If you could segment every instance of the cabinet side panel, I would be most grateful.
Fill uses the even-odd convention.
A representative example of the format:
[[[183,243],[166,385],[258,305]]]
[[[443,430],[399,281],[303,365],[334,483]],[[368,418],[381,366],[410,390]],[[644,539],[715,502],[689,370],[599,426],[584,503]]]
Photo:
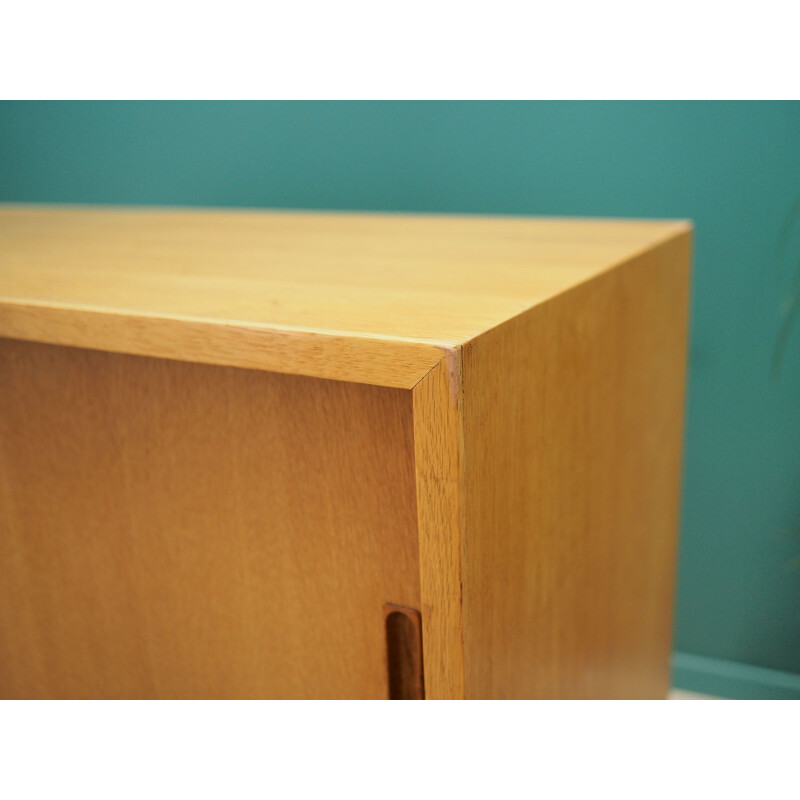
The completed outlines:
[[[464,603],[466,694],[478,698],[660,698],[668,691],[685,375],[690,237],[686,233],[536,308],[464,346]]]
[[[381,698],[388,697],[384,604],[420,607],[411,392],[225,367],[202,365],[6,340],[0,340],[0,696],[28,698]]]

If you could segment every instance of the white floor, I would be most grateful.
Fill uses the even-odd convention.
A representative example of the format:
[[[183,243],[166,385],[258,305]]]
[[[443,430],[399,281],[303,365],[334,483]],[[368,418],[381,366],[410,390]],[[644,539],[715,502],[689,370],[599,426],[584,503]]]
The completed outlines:
[[[668,699],[673,700],[715,700],[720,698],[678,689],[672,689],[668,695]]]

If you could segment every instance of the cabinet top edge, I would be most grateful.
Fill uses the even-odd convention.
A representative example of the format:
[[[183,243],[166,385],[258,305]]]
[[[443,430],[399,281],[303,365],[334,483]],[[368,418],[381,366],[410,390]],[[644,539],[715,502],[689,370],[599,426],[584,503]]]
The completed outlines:
[[[671,221],[290,211],[224,210],[102,206],[53,206],[0,204],[0,336],[211,363],[219,363],[410,388],[448,351],[536,305],[635,256],[691,231],[689,222]]]

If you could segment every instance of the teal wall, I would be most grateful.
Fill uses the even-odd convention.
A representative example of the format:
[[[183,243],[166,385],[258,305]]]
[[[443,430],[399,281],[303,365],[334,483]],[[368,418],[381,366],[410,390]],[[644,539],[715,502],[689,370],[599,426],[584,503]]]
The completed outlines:
[[[800,103],[425,103],[0,103],[0,201],[205,205],[521,214],[692,218],[696,227],[690,379],[674,679],[681,686],[737,696],[800,696],[800,406],[800,329],[791,334],[780,379],[771,374],[770,363],[780,321],[779,310],[800,255],[800,231],[792,241],[794,260],[779,257],[777,239],[784,216],[800,192]]]

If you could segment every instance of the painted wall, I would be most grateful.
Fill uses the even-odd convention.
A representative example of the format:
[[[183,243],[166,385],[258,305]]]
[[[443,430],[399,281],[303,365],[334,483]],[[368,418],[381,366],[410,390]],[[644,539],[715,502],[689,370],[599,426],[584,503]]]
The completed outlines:
[[[244,206],[522,214],[692,218],[696,225],[692,346],[674,679],[682,687],[741,696],[800,696],[800,329],[790,335],[779,380],[770,371],[781,306],[800,258],[800,228],[788,242],[794,255],[778,253],[777,240],[783,219],[800,190],[800,103],[619,103],[31,103],[0,103],[0,201]]]

